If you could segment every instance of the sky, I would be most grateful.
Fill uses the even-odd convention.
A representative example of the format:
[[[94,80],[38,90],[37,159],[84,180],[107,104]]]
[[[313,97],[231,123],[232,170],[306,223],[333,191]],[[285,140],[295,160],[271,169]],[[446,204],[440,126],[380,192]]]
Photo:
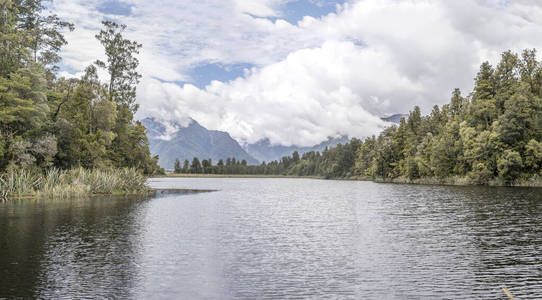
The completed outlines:
[[[454,88],[460,88],[464,96],[471,92],[475,75],[482,61],[497,64],[501,53],[509,49],[517,52],[529,48],[540,48],[542,40],[542,1],[534,0],[200,0],[54,0],[50,10],[77,26],[74,31],[65,33],[69,45],[62,50],[61,76],[80,76],[83,69],[97,59],[103,59],[103,50],[94,36],[101,29],[101,20],[113,20],[128,25],[126,37],[142,43],[139,71],[143,76],[138,89],[137,102],[141,105],[136,118],[154,117],[163,121],[176,121],[185,125],[192,118],[209,129],[226,131],[242,144],[269,138],[273,144],[306,146],[316,144],[328,138],[345,134],[361,138],[376,134],[388,125],[379,118],[397,113],[408,113],[416,104],[427,114],[433,106],[448,103]],[[108,74],[99,74],[105,81]]]

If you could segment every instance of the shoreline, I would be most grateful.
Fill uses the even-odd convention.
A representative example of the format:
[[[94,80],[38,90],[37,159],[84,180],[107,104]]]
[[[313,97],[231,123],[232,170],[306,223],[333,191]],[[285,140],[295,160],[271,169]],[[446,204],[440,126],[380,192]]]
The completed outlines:
[[[490,187],[512,187],[542,188],[542,181],[519,181],[513,184],[509,185],[504,184],[500,183],[496,180],[492,180],[487,184],[477,184],[469,183],[467,178],[447,178],[443,179],[431,178],[422,178],[414,180],[410,180],[406,178],[400,178],[386,179],[361,179],[363,180],[372,181],[378,183],[406,184],[425,185],[452,186],[467,186]]]
[[[151,189],[145,192],[141,192],[133,193],[135,192],[125,193],[112,193],[106,194],[94,193],[82,195],[74,195],[70,196],[60,195],[42,195],[38,194],[30,195],[22,195],[12,196],[2,201],[23,200],[35,200],[40,199],[47,200],[56,198],[57,199],[71,199],[75,198],[82,199],[87,199],[103,197],[152,197],[161,195],[180,194],[188,194],[201,193],[214,192],[219,190],[209,189],[189,189],[167,188],[149,188]]]
[[[247,174],[168,174],[164,175],[156,175],[149,178],[297,178],[320,179],[325,179],[324,177],[316,176],[304,176],[282,175],[269,175]]]
[[[369,181],[377,183],[406,184],[426,185],[445,186],[475,186],[498,187],[517,187],[542,188],[542,181],[521,181],[511,185],[500,184],[495,181],[485,185],[481,185],[469,183],[466,178],[448,178],[444,179],[430,178],[422,178],[414,180],[410,180],[406,178],[392,178],[384,179],[355,176],[343,178],[326,178],[322,176],[304,176],[282,175],[268,175],[246,174],[165,174],[167,175],[155,176],[150,178],[229,178],[291,178],[308,179],[331,180],[358,181]]]
[[[329,180],[352,181],[370,181],[376,183],[401,184],[426,185],[433,186],[462,186],[467,187],[471,186],[488,187],[507,187],[512,188],[516,187],[523,188],[542,188],[542,181],[524,181],[518,182],[512,185],[502,185],[495,181],[489,183],[491,184],[483,185],[469,184],[465,178],[448,178],[444,179],[428,178],[423,178],[414,180],[410,180],[406,178],[380,179],[378,178],[374,179],[365,177],[355,176],[343,178],[326,178],[322,176],[303,176],[281,175],[234,174],[167,174],[149,177],[146,179],[177,178],[243,178],[278,179],[282,178],[289,179],[306,179]],[[0,197],[0,201],[41,199],[62,198],[60,199],[75,198],[119,197],[128,197],[133,196],[150,197],[168,194],[183,194],[213,192],[218,190],[200,189],[153,188],[149,187],[146,191],[132,192],[92,193],[71,194],[67,193],[51,194],[38,192],[33,194],[10,195],[7,197]]]

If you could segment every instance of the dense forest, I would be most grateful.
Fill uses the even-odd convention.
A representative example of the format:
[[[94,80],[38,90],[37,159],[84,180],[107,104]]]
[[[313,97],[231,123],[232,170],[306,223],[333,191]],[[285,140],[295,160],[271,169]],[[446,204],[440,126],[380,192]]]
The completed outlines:
[[[542,185],[542,65],[537,60],[535,50],[526,50],[520,55],[507,51],[502,54],[500,62],[496,66],[484,61],[475,79],[474,90],[466,97],[457,89],[453,91],[450,103],[442,106],[434,106],[430,114],[422,116],[419,107],[415,107],[406,118],[401,119],[400,124],[386,129],[379,135],[370,137],[363,140],[353,139],[348,143],[320,152],[308,152],[301,156],[296,152],[291,156],[257,166],[248,166],[244,163],[229,159],[214,166],[210,160],[199,161],[196,157],[190,164],[187,160],[182,166],[176,161],[175,172],[180,173],[255,174],[314,176],[329,178],[360,178],[384,181],[495,185]]]
[[[47,12],[45,0],[2,0],[0,7],[0,173],[21,169],[47,170],[51,168],[70,169],[77,167],[92,169],[134,168],[149,174],[158,173],[157,158],[150,155],[144,126],[133,119],[138,107],[135,103],[137,85],[141,76],[136,70],[139,63],[136,57],[142,45],[122,37],[126,27],[110,21],[104,21],[102,30],[95,35],[104,48],[106,61],[99,60],[87,67],[82,77],[76,79],[60,78],[56,76],[61,58],[60,49],[68,43],[62,33],[68,30],[74,30],[74,26]],[[98,68],[106,70],[109,75],[107,82],[99,81]]]

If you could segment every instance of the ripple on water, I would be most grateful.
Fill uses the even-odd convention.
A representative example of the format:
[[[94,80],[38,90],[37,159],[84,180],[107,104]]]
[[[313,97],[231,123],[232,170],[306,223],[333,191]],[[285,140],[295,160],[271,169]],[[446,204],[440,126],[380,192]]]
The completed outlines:
[[[507,285],[515,296],[522,299],[535,299],[542,294],[542,209],[542,194],[539,189],[520,189],[379,184],[368,182],[291,179],[207,179],[178,178],[150,181],[156,189],[217,190],[213,193],[171,194],[149,199],[97,199],[85,201],[58,201],[53,204],[36,201],[0,204],[0,297],[47,298],[106,298],[263,299],[312,299],[316,298],[345,299],[442,299],[503,298],[501,287]]]

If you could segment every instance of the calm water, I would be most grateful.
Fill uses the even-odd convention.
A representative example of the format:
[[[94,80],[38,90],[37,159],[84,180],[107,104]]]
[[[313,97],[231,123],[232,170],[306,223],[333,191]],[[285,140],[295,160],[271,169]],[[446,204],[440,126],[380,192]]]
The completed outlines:
[[[218,189],[218,192],[184,195],[170,195],[149,199],[108,199],[40,201],[20,201],[0,204],[0,298],[79,298],[196,299],[277,299],[289,298],[376,299],[474,299],[506,299],[500,288],[506,284],[519,299],[542,298],[542,189],[454,187],[379,184],[367,182],[290,179],[156,179],[150,184],[160,188]]]

